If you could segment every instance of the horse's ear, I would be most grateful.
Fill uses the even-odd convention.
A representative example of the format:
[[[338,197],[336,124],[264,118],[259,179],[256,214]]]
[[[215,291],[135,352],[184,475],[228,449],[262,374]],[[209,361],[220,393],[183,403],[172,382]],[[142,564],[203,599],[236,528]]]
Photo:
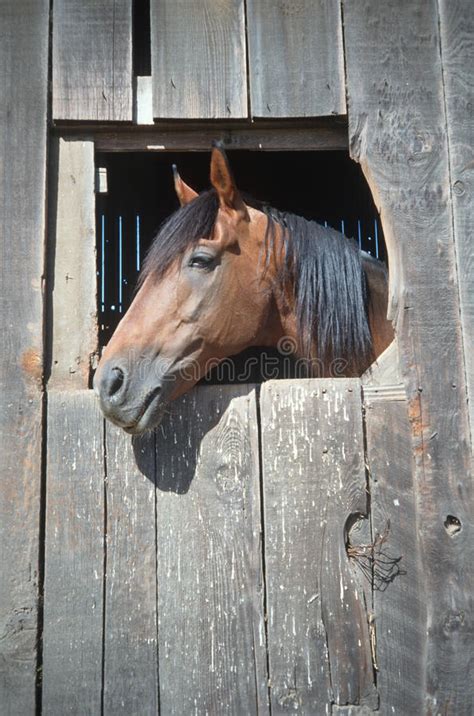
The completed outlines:
[[[232,175],[224,149],[220,143],[214,142],[211,157],[211,164],[210,173],[211,183],[217,192],[221,209],[235,211],[243,218],[249,222],[249,217],[247,209],[239,193]]]
[[[174,183],[175,189],[180,205],[184,206],[189,203],[198,196],[198,193],[196,192],[182,180],[177,170],[177,166],[173,164],[173,169]]]

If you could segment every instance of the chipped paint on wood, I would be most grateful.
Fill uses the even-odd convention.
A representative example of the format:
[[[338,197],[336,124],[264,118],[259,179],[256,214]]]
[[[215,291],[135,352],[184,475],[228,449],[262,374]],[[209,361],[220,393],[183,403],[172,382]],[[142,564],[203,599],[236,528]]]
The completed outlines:
[[[329,712],[333,704],[364,703],[375,707],[377,700],[373,672],[367,610],[362,589],[346,552],[346,522],[354,515],[367,515],[367,505],[360,380],[330,380],[271,381],[263,385],[261,394],[263,487],[265,518],[265,553],[268,617],[269,658],[272,712],[283,713],[290,707],[299,713]]]
[[[263,603],[263,579],[261,559],[261,529],[256,398],[251,386],[228,386],[201,387],[180,401],[158,431],[156,450],[157,510],[157,565],[161,707],[165,713],[263,714],[267,712],[267,684]]]

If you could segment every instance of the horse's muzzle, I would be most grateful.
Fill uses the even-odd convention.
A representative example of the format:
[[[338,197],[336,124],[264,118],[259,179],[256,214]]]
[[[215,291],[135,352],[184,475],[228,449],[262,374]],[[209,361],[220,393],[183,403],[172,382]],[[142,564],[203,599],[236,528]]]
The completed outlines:
[[[160,423],[166,408],[164,396],[163,382],[155,377],[152,385],[147,381],[139,380],[137,376],[130,375],[125,366],[109,361],[99,367],[95,375],[93,384],[94,390],[100,401],[101,410],[106,418],[129,433],[138,434],[154,428]]]

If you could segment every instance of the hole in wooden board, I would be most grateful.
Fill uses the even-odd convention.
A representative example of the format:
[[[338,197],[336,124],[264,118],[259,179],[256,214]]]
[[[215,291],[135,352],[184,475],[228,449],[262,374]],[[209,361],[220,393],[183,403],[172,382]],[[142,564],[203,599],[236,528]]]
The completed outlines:
[[[447,516],[444,522],[444,526],[447,532],[450,537],[454,537],[456,535],[461,531],[462,527],[461,521],[455,516],[451,515],[447,515]]]

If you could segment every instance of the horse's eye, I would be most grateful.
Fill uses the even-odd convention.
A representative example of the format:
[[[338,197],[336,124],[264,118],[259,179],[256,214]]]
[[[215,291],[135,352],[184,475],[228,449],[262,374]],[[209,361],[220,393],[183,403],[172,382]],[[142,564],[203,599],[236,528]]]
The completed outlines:
[[[215,261],[214,257],[209,254],[205,253],[200,253],[196,252],[190,257],[188,266],[195,268],[204,269],[210,269],[213,265]]]

